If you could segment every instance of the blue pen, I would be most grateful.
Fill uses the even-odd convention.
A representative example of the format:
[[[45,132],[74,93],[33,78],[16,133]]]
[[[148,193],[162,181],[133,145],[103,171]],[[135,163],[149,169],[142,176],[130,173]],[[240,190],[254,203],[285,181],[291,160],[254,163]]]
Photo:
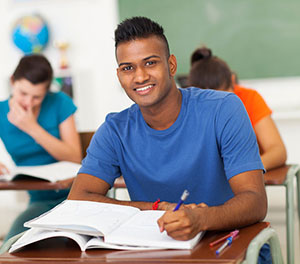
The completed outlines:
[[[228,246],[231,245],[231,244],[233,240],[233,236],[229,236],[231,237],[227,238],[223,245],[216,250],[216,254],[219,255],[222,251],[223,250]]]
[[[184,190],[184,191],[180,199],[180,200],[176,206],[173,211],[177,211],[180,207],[183,202],[185,201],[189,194],[190,193],[186,190]]]

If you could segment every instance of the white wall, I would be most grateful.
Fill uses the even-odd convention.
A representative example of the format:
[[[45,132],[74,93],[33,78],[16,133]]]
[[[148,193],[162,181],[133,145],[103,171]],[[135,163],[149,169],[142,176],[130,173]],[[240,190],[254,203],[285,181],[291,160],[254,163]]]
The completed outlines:
[[[48,23],[50,28],[50,43],[43,53],[48,57],[54,68],[58,68],[59,54],[52,44],[54,40],[64,40],[70,43],[68,53],[74,85],[74,100],[78,107],[76,115],[77,126],[80,131],[95,130],[103,122],[107,112],[119,111],[133,103],[127,97],[120,86],[116,77],[116,64],[114,54],[114,30],[118,21],[117,0],[0,0],[0,7],[0,79],[0,100],[6,99],[9,94],[8,80],[22,54],[13,44],[11,38],[11,31],[14,23],[20,16],[36,13],[42,15]],[[0,219],[0,236],[4,234],[17,213],[26,206],[27,199],[26,192],[0,191],[0,216],[5,212],[6,217]],[[0,162],[11,164],[10,159],[0,141]]]
[[[77,115],[77,122],[79,130],[95,130],[104,119],[107,113],[113,111],[118,111],[131,104],[131,103],[119,85],[116,76],[115,70],[116,66],[114,54],[114,30],[118,21],[116,0],[24,0],[0,0],[0,7],[1,36],[0,51],[1,63],[0,70],[0,100],[6,98],[9,92],[8,83],[8,79],[22,54],[13,44],[11,38],[11,33],[12,27],[17,18],[27,14],[37,13],[42,15],[48,23],[50,28],[50,39],[49,44],[43,53],[48,57],[55,69],[58,67],[58,52],[53,46],[53,41],[66,40],[71,44],[68,53],[74,84],[74,99],[79,108]]]

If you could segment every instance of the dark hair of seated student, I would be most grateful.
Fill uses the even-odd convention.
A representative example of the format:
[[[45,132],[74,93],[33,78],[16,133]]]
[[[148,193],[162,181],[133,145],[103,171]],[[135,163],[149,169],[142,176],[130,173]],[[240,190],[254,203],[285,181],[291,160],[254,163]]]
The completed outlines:
[[[211,50],[205,47],[201,47],[194,51],[191,57],[191,69],[188,78],[188,82],[189,86],[193,86],[205,89],[210,89],[228,91],[233,91],[232,73],[229,67],[226,62],[217,57],[213,55]]]
[[[31,54],[23,57],[22,57],[13,73],[11,78],[12,82],[19,81],[17,80],[25,79],[29,81],[29,82],[33,84],[48,83],[47,88],[49,90],[50,85],[53,78],[53,70],[50,63],[49,62],[43,55],[39,54]]]

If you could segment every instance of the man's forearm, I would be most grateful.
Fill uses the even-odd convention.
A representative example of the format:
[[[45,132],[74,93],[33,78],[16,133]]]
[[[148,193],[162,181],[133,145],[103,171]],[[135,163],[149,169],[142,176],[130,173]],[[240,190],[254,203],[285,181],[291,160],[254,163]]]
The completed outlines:
[[[211,207],[201,208],[197,208],[199,216],[198,221],[200,230],[216,230],[237,228],[255,223],[264,219],[267,211],[267,202],[265,196],[249,191],[237,195],[225,203],[224,205]]]
[[[111,198],[108,197],[97,193],[90,193],[86,195],[85,195],[82,200],[86,200],[99,202],[116,204],[123,205],[131,206],[136,207],[142,210],[151,210],[152,208],[152,204],[154,203],[148,202],[142,202],[128,201],[124,201]],[[68,199],[72,199],[72,196],[69,196]],[[78,199],[76,200],[80,200],[82,199]]]

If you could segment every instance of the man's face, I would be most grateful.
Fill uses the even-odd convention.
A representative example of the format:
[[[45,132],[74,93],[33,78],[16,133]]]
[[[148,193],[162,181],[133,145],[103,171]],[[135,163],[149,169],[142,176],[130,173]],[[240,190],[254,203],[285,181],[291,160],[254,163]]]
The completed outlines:
[[[141,108],[154,106],[162,102],[166,98],[174,83],[173,78],[177,69],[176,58],[172,55],[167,59],[165,44],[162,40],[155,36],[149,36],[151,37],[138,39],[118,44],[116,52],[117,61],[119,66],[117,70],[117,74],[120,82],[125,91],[131,100],[138,104]]]

